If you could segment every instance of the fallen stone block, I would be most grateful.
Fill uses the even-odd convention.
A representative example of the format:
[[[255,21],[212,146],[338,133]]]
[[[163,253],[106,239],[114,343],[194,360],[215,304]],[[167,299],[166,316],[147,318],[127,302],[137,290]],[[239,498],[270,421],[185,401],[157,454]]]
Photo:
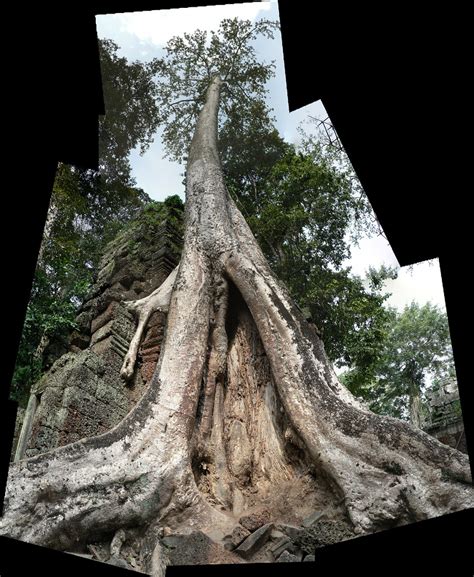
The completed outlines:
[[[295,526],[283,524],[278,524],[276,527],[277,530],[280,531],[289,537],[293,540],[300,536],[303,531],[303,529],[304,528]]]
[[[251,532],[255,531],[262,526],[269,523],[271,518],[270,512],[266,509],[262,509],[248,515],[242,516],[239,520],[239,524],[246,528]]]
[[[127,569],[132,569],[131,565],[130,565],[123,559],[119,557],[115,557],[113,556],[109,558],[109,560],[105,562],[107,563],[114,566],[121,567]]]
[[[268,540],[272,531],[273,527],[273,523],[268,523],[255,531],[250,535],[235,549],[235,553],[237,553],[244,558],[247,559],[254,555]]]
[[[225,541],[224,548],[227,550],[232,550],[239,546],[250,534],[250,531],[249,531],[240,525],[237,525],[233,530],[231,534],[224,537],[224,543]]]
[[[284,551],[290,547],[292,543],[288,536],[284,536],[272,546],[271,545],[270,550],[272,554],[274,559],[277,559],[281,554]]]
[[[308,554],[314,553],[316,548],[336,543],[348,539],[353,538],[354,534],[350,526],[347,521],[343,519],[335,520],[327,520],[321,519],[313,524],[312,526],[304,529],[298,537],[294,540],[296,545]]]
[[[283,537],[286,537],[286,534],[279,530],[275,529],[271,531],[271,539],[277,541]]]
[[[243,563],[242,559],[231,552],[225,550],[223,546],[213,541],[207,535],[200,531],[197,531],[190,534],[181,534],[169,535],[163,538],[161,543],[166,546],[166,550],[171,565],[186,565],[215,564],[219,563],[226,564]]]

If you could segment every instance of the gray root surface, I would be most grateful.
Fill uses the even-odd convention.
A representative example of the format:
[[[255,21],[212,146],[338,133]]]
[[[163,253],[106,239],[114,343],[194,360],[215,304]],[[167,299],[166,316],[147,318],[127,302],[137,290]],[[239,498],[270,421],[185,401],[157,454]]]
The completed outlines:
[[[126,301],[125,304],[129,310],[138,316],[138,323],[136,331],[129,346],[129,349],[123,363],[121,370],[121,377],[126,381],[130,380],[134,373],[135,366],[139,347],[144,331],[151,316],[155,311],[168,312],[172,293],[178,270],[177,266],[164,282],[148,296],[135,301]]]
[[[152,310],[169,308],[165,337],[156,371],[147,392],[125,419],[110,431],[11,465],[4,514],[0,522],[0,534],[61,549],[115,534],[119,528],[164,524],[179,532],[199,529],[218,540],[231,530],[245,505],[250,507],[280,487],[305,487],[322,502],[341,503],[356,532],[365,532],[448,513],[474,505],[474,494],[467,457],[404,422],[370,413],[339,383],[316,330],[306,322],[272,272],[245,221],[226,190],[216,146],[218,102],[221,80],[213,79],[190,148],[187,171],[186,229],[181,263],[165,283],[150,296],[130,306],[138,312],[138,327],[122,371],[125,379],[132,375],[141,335]],[[150,557],[156,575],[164,570],[159,542]]]

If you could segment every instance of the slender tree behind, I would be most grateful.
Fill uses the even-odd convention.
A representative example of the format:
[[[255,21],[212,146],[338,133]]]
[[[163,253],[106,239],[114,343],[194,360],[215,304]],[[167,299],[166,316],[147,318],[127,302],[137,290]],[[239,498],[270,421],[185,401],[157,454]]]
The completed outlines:
[[[389,328],[379,358],[371,367],[371,374],[354,369],[344,374],[343,381],[353,393],[366,399],[373,411],[407,419],[416,427],[422,427],[426,416],[425,393],[434,384],[455,377],[454,365],[447,316],[438,306],[428,303],[422,306],[413,301],[400,312],[392,308],[387,311],[390,316]]]

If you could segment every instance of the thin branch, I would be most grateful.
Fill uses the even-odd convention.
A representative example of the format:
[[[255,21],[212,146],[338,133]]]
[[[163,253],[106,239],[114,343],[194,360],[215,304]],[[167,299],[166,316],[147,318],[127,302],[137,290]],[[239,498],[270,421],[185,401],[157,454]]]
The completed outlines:
[[[253,26],[250,31],[247,35],[242,37],[241,41],[238,45],[236,50],[233,56],[230,60],[230,65],[224,77],[224,82],[226,81],[228,77],[232,70],[233,70],[236,59],[243,45],[243,43],[247,41],[247,39],[251,37],[255,30]]]
[[[187,98],[189,99],[185,99],[179,100],[169,104],[171,106],[175,106],[182,103],[187,102],[195,102],[195,99],[191,98]]]
[[[246,92],[240,84],[239,87],[239,88],[242,93],[248,100],[248,101],[252,101],[252,99]]]

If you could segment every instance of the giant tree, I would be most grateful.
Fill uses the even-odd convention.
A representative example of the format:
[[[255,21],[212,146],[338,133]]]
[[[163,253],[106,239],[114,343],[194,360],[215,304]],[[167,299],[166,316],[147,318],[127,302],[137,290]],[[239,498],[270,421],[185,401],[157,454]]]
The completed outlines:
[[[153,378],[142,398],[124,420],[110,431],[19,462],[11,467],[1,534],[62,549],[109,534],[122,527],[152,526],[162,523],[185,531],[198,527],[217,539],[235,525],[239,502],[269,492],[276,493],[290,484],[298,488],[304,477],[322,499],[342,503],[357,533],[462,509],[474,503],[474,497],[467,457],[399,420],[373,414],[360,405],[336,377],[316,329],[305,320],[271,270],[245,220],[226,190],[217,148],[218,108],[236,106],[243,115],[247,101],[260,98],[270,70],[257,62],[251,42],[258,32],[271,35],[273,24],[263,21],[255,23],[225,20],[207,44],[203,33],[170,41],[168,54],[159,66],[162,75],[161,95],[170,105],[163,109],[163,121],[169,120],[164,137],[174,154],[184,156],[188,124],[199,114],[187,155],[184,247],[179,266],[152,295],[129,305],[138,315],[138,337],[152,308],[168,310],[165,339]],[[133,370],[137,339],[133,340],[122,372],[126,380]]]

